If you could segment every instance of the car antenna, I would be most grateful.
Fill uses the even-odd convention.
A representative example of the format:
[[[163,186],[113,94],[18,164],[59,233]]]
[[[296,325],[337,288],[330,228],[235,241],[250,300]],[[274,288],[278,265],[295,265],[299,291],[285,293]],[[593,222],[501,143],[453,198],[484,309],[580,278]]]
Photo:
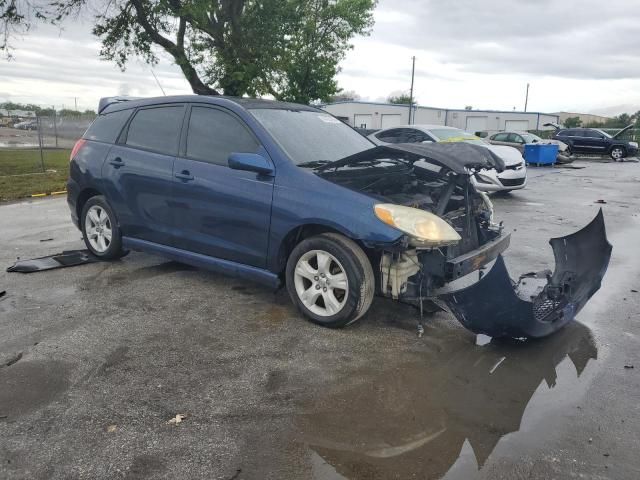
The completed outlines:
[[[162,92],[165,97],[166,95],[166,94],[163,88],[154,72],[152,68],[150,68],[152,74],[158,86]]]

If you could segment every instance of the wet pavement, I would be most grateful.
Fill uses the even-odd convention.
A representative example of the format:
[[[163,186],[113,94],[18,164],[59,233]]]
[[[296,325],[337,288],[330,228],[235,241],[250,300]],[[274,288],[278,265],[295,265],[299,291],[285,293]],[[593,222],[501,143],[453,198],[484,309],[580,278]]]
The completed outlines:
[[[640,165],[585,163],[586,169],[531,169],[528,189],[494,199],[496,214],[514,234],[505,260],[513,276],[554,265],[548,238],[569,234],[589,222],[602,206],[613,251],[610,267],[601,288],[573,323],[550,338],[530,342],[477,340],[447,313],[434,314],[421,339],[416,336],[416,311],[380,298],[361,322],[342,331],[324,330],[301,319],[284,293],[135,252],[121,260],[25,275],[0,271],[0,289],[8,292],[0,301],[0,478],[40,479],[97,478],[330,479],[540,479],[555,478],[640,479],[640,347],[640,188]],[[82,247],[79,233],[71,226],[64,198],[0,205],[0,265],[11,266],[17,257],[30,258]],[[179,413],[187,417],[179,424],[167,423]]]

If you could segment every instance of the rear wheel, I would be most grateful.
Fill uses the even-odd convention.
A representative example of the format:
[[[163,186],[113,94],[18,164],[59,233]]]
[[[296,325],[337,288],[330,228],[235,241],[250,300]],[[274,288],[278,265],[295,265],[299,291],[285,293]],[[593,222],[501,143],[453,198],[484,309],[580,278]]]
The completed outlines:
[[[96,196],[90,198],[83,207],[81,217],[81,223],[83,238],[87,247],[93,255],[106,260],[120,258],[126,253],[122,248],[121,233],[112,210],[108,204],[104,196]]]
[[[615,146],[611,149],[610,154],[611,158],[616,161],[622,161],[622,160],[626,155],[626,151],[623,147],[619,146]]]
[[[375,281],[371,264],[365,253],[355,242],[339,234],[327,233],[305,239],[296,246],[288,259],[286,271],[287,289],[293,301],[301,312],[313,322],[328,327],[337,328],[346,326],[362,317],[370,307],[374,295]]]

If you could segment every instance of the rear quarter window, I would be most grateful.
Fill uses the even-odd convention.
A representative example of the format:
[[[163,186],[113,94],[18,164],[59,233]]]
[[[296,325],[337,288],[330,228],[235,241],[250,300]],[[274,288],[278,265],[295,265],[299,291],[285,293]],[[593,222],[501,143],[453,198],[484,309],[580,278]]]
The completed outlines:
[[[97,117],[85,133],[84,138],[86,139],[109,143],[114,143],[132,112],[132,110],[123,110],[110,113],[102,114]]]

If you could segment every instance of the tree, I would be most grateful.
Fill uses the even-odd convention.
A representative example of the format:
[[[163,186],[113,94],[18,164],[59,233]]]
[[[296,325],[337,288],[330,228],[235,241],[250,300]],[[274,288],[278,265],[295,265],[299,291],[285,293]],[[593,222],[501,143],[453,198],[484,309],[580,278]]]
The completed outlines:
[[[563,122],[565,127],[568,128],[573,128],[580,127],[582,124],[581,118],[577,116],[575,117],[569,117]]]
[[[349,91],[345,91],[340,89],[338,92],[328,97],[327,101],[331,103],[349,101],[356,101],[361,99],[361,96],[354,91],[353,90]]]
[[[404,93],[400,93],[398,94],[391,94],[387,99],[388,103],[394,104],[398,104],[409,105],[411,101],[411,98],[409,94]]]
[[[93,32],[102,42],[100,57],[114,62],[123,70],[131,57],[140,57],[149,64],[158,63],[157,49],[161,48],[172,57],[195,93],[201,94],[252,95],[270,94],[277,99],[306,103],[318,99],[326,99],[338,91],[335,76],[339,70],[338,64],[351,47],[350,41],[354,36],[368,33],[373,23],[373,10],[378,0],[102,0],[101,13],[96,16]],[[37,17],[59,21],[86,8],[89,0],[47,0],[49,9],[37,11]],[[0,12],[9,12],[5,24],[5,39],[9,28],[27,24],[24,14],[11,11],[11,4],[25,0],[0,0]]]

